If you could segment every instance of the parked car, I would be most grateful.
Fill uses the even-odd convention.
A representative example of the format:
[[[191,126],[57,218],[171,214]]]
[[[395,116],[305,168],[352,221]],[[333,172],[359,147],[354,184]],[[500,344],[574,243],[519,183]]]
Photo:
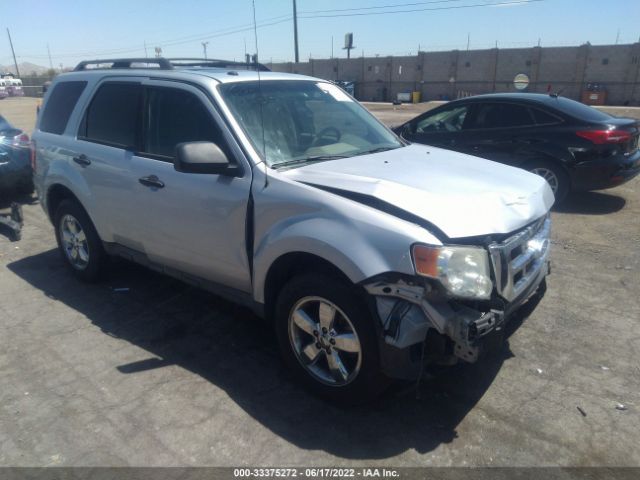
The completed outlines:
[[[22,80],[13,78],[14,79],[7,79],[4,81],[8,82],[7,86],[7,90],[10,96],[17,97],[21,97],[25,95],[22,84]]]
[[[219,61],[190,61],[188,66],[162,58],[153,60],[154,68],[131,68],[138,62],[152,63],[151,59],[99,61],[112,68],[85,68],[93,62],[82,62],[74,72],[57,76],[47,94],[34,133],[36,187],[44,210],[53,223],[61,257],[80,280],[96,281],[108,255],[120,255],[250,307],[274,325],[284,361],[304,383],[322,395],[350,402],[371,398],[390,378],[417,379],[425,357],[434,361],[464,360],[473,363],[503,332],[502,326],[529,297],[544,294],[548,269],[550,209],[554,199],[549,185],[540,177],[521,170],[461,154],[402,141],[338,86],[312,77],[236,69],[231,61],[221,68]]]
[[[10,193],[29,194],[33,192],[34,188],[32,175],[31,156],[31,146],[29,136],[23,131],[12,126],[5,118],[0,115],[0,195]]]
[[[450,102],[427,112],[394,129],[400,135],[409,141],[436,146],[481,157],[519,167],[541,175],[548,181],[559,203],[571,191],[599,190],[617,186],[640,174],[640,152],[638,148],[639,120],[615,117],[575,101],[555,95],[517,93],[481,95]]]
[[[0,100],[1,100],[8,97],[9,95],[8,91],[7,90],[7,81],[1,78],[0,79]]]

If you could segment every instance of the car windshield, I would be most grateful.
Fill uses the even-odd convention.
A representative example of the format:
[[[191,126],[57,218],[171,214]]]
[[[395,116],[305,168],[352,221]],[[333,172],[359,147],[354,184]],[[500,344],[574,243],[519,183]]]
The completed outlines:
[[[342,158],[402,147],[402,143],[364,108],[337,86],[325,82],[305,81],[253,81],[223,84],[218,87],[222,97],[256,149],[269,166],[275,167]]]

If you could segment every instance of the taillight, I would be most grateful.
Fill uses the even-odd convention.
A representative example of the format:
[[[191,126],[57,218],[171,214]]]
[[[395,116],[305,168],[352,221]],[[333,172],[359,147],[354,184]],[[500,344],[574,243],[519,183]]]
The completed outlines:
[[[32,169],[32,170],[35,174],[36,171],[36,143],[33,139],[30,143],[30,161]]]
[[[13,137],[11,140],[11,145],[15,147],[31,148],[30,147],[31,145],[29,137],[26,133],[22,133]]]
[[[575,134],[590,141],[595,144],[614,144],[625,143],[631,140],[631,133],[621,130],[611,129],[613,130],[595,130],[577,131]]]

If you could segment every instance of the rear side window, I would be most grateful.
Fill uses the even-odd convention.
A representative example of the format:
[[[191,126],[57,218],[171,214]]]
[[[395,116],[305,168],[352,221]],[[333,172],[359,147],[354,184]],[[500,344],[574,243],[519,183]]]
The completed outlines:
[[[69,119],[74,108],[80,96],[88,83],[84,81],[68,81],[57,83],[50,93],[40,121],[40,130],[44,132],[56,134],[62,134],[66,128]]]
[[[141,93],[143,88],[138,84],[116,83],[107,83],[102,85],[94,96],[87,111],[80,136],[84,139],[94,142],[122,148],[135,148],[138,131]]]
[[[144,138],[143,152],[155,156],[166,157],[169,161],[174,158],[176,145],[183,142],[200,141],[208,141],[216,143],[227,153],[222,133],[201,100],[193,94],[182,90],[169,88],[150,88],[147,95],[148,99],[143,138]]]
[[[501,128],[518,127],[534,125],[534,120],[528,108],[519,105],[503,103],[496,103],[492,104],[482,104],[478,105],[473,128]]]
[[[575,118],[585,121],[605,122],[610,120],[612,117],[608,114],[586,105],[579,102],[562,97],[555,98],[556,107],[561,111],[566,113]]]
[[[531,112],[535,120],[536,124],[541,125],[546,125],[557,124],[561,122],[561,120],[555,116],[546,112],[539,110],[535,108],[531,108]]]

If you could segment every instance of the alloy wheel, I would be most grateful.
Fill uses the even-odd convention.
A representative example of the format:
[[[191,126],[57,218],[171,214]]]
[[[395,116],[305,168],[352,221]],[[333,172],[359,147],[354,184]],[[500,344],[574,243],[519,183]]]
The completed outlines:
[[[538,167],[531,170],[531,172],[540,176],[546,180],[551,188],[554,194],[557,194],[559,186],[559,180],[556,174],[551,170],[547,168],[542,167]]]
[[[353,324],[346,314],[330,301],[320,297],[306,297],[299,300],[293,307],[289,316],[289,339],[296,357],[305,370],[321,383],[331,386],[343,386],[348,384],[356,378],[360,370],[362,362],[362,348],[357,334]]]
[[[87,266],[89,262],[89,249],[86,235],[81,225],[75,217],[69,214],[65,214],[62,218],[59,226],[61,243],[66,257],[72,266],[78,270],[84,270]]]

